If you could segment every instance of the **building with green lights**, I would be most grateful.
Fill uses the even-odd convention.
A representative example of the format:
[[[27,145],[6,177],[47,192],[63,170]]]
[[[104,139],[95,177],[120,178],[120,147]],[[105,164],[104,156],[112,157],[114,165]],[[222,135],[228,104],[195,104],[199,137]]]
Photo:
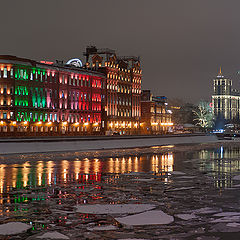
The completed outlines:
[[[40,62],[8,55],[0,55],[0,135],[5,136],[17,136],[28,135],[32,136],[45,135],[72,135],[99,134],[101,131],[102,90],[104,89],[104,75],[98,72],[87,70],[76,64],[63,64],[63,62]]]

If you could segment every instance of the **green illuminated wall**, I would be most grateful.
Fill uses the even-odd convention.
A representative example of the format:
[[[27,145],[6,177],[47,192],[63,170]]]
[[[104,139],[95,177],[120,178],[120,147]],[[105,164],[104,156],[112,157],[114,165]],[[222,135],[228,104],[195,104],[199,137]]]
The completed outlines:
[[[16,111],[16,121],[31,121],[30,116],[30,112],[32,112],[32,121],[45,121],[45,115],[41,109],[42,108],[46,108],[46,97],[45,90],[43,84],[39,83],[36,84],[35,82],[44,82],[45,80],[46,71],[44,69],[36,68],[35,67],[31,68],[24,66],[18,65],[15,69],[15,79],[19,81],[15,81],[15,88],[14,92],[15,102],[14,102],[16,107],[22,107]],[[37,113],[37,117],[35,117],[35,113]]]

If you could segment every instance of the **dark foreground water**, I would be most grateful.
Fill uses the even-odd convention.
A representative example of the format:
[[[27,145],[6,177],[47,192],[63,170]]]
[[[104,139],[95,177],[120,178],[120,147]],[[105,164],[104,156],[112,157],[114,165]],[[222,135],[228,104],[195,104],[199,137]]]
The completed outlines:
[[[43,161],[35,160],[13,163],[9,158],[9,164],[0,164],[0,223],[19,222],[25,223],[31,226],[27,231],[16,230],[15,236],[4,232],[1,228],[8,225],[0,225],[0,239],[200,239],[240,239],[240,147],[220,147],[210,150],[174,153],[174,146],[171,151],[161,154],[150,154],[109,158],[47,160]],[[116,217],[129,215],[112,213],[104,214],[94,214],[82,213],[76,210],[79,204],[153,204],[156,210],[161,210],[165,213],[174,217],[174,221],[168,224],[136,226],[124,225],[116,221]]]

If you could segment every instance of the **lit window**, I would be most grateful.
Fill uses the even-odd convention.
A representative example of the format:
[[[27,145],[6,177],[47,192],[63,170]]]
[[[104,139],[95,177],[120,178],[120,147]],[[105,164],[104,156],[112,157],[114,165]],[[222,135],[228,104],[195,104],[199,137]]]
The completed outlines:
[[[14,74],[13,72],[13,68],[11,68],[10,73],[11,78],[13,78]]]
[[[21,69],[20,72],[20,77],[23,78],[23,69]]]
[[[5,67],[4,69],[3,78],[7,78],[7,68]]]

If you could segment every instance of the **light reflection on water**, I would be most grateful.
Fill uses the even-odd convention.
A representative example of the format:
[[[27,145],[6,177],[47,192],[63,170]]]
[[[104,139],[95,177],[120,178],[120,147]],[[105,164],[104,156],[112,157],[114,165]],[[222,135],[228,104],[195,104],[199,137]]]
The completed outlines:
[[[10,188],[17,188],[17,189],[50,185],[63,184],[67,184],[75,182],[100,181],[103,173],[121,174],[131,172],[151,172],[163,174],[170,171],[173,171],[174,165],[174,155],[170,152],[165,154],[121,157],[114,158],[100,159],[96,158],[92,159],[87,158],[83,159],[54,161],[53,160],[47,161],[28,161],[18,164],[0,164],[0,193],[8,192]]]
[[[46,201],[47,191],[51,191],[59,197],[66,198],[70,197],[62,189],[70,187],[84,188],[82,184],[96,188],[101,188],[99,182],[105,182],[109,184],[115,184],[120,174],[132,172],[151,172],[155,174],[166,176],[162,181],[168,181],[168,173],[175,170],[185,172],[191,175],[193,174],[190,169],[186,170],[184,163],[190,156],[190,161],[195,158],[199,159],[200,166],[199,170],[205,172],[214,178],[214,184],[216,188],[221,188],[232,187],[233,183],[232,177],[240,171],[240,148],[225,148],[222,147],[210,150],[204,150],[188,153],[175,154],[170,151],[164,154],[146,154],[135,156],[131,156],[104,158],[97,158],[87,159],[89,158],[71,160],[65,159],[54,161],[55,160],[37,161],[26,161],[22,163],[18,163],[0,164],[0,213],[6,212],[17,211],[12,209],[6,208],[5,204],[10,203],[27,203],[30,201]],[[46,195],[27,196],[31,190],[35,192],[46,193]],[[77,196],[70,196],[76,199],[76,203],[84,203],[85,199]],[[98,194],[92,196],[91,202],[102,197]],[[103,178],[106,173],[111,175]],[[195,162],[191,162],[193,167]]]
[[[148,154],[137,156],[130,156],[105,158],[101,159],[99,158],[87,159],[89,158],[70,160],[64,159],[60,161],[49,160],[47,161],[28,161],[21,163],[0,164],[0,194],[7,192],[11,189],[20,189],[50,185],[55,185],[62,184],[67,185],[71,183],[94,181],[101,181],[101,176],[106,173],[121,174],[131,172],[149,172],[158,173],[162,175],[175,170],[174,164],[175,160],[178,166],[178,170],[184,171],[181,164],[179,166],[180,159],[174,159],[177,157],[171,152],[163,154]],[[202,150],[191,154],[192,159],[196,156],[200,159],[200,170],[208,172],[208,174],[214,177],[215,187],[220,188],[231,187],[233,183],[232,179],[233,175],[240,171],[240,148],[236,147],[230,147],[226,148],[221,147],[211,150]],[[182,161],[187,156],[182,155]]]
[[[211,150],[202,150],[198,153],[199,157],[201,160],[201,165],[200,170],[209,172],[209,175],[213,176],[214,180],[215,187],[218,188],[229,188],[233,186],[233,179],[232,181],[233,176],[237,174],[237,172],[240,172],[240,148],[238,147],[230,147],[224,148],[222,145],[221,147]]]
[[[56,205],[62,205],[63,200],[73,199],[75,204],[95,203],[102,198],[101,192],[89,193],[84,191],[89,188],[102,189],[101,182],[112,185],[116,184],[119,174],[133,172],[152,172],[156,174],[166,175],[168,171],[174,170],[174,156],[170,151],[169,153],[156,155],[155,154],[138,156],[131,156],[97,159],[99,158],[87,159],[89,158],[70,160],[64,159],[60,161],[48,160],[50,161],[28,161],[21,163],[0,164],[0,216],[12,217],[16,214],[22,214],[26,215],[28,220],[24,219],[25,222],[34,222],[33,228],[45,228],[45,225],[35,222],[31,219],[32,213],[39,215],[33,204],[44,202],[47,203],[49,198],[56,199]],[[59,223],[64,221],[60,215],[59,217]],[[104,178],[102,177],[106,173],[111,174]],[[40,210],[44,209],[44,205],[42,205]],[[87,215],[81,216],[87,219]],[[112,201],[111,204],[116,203]]]

